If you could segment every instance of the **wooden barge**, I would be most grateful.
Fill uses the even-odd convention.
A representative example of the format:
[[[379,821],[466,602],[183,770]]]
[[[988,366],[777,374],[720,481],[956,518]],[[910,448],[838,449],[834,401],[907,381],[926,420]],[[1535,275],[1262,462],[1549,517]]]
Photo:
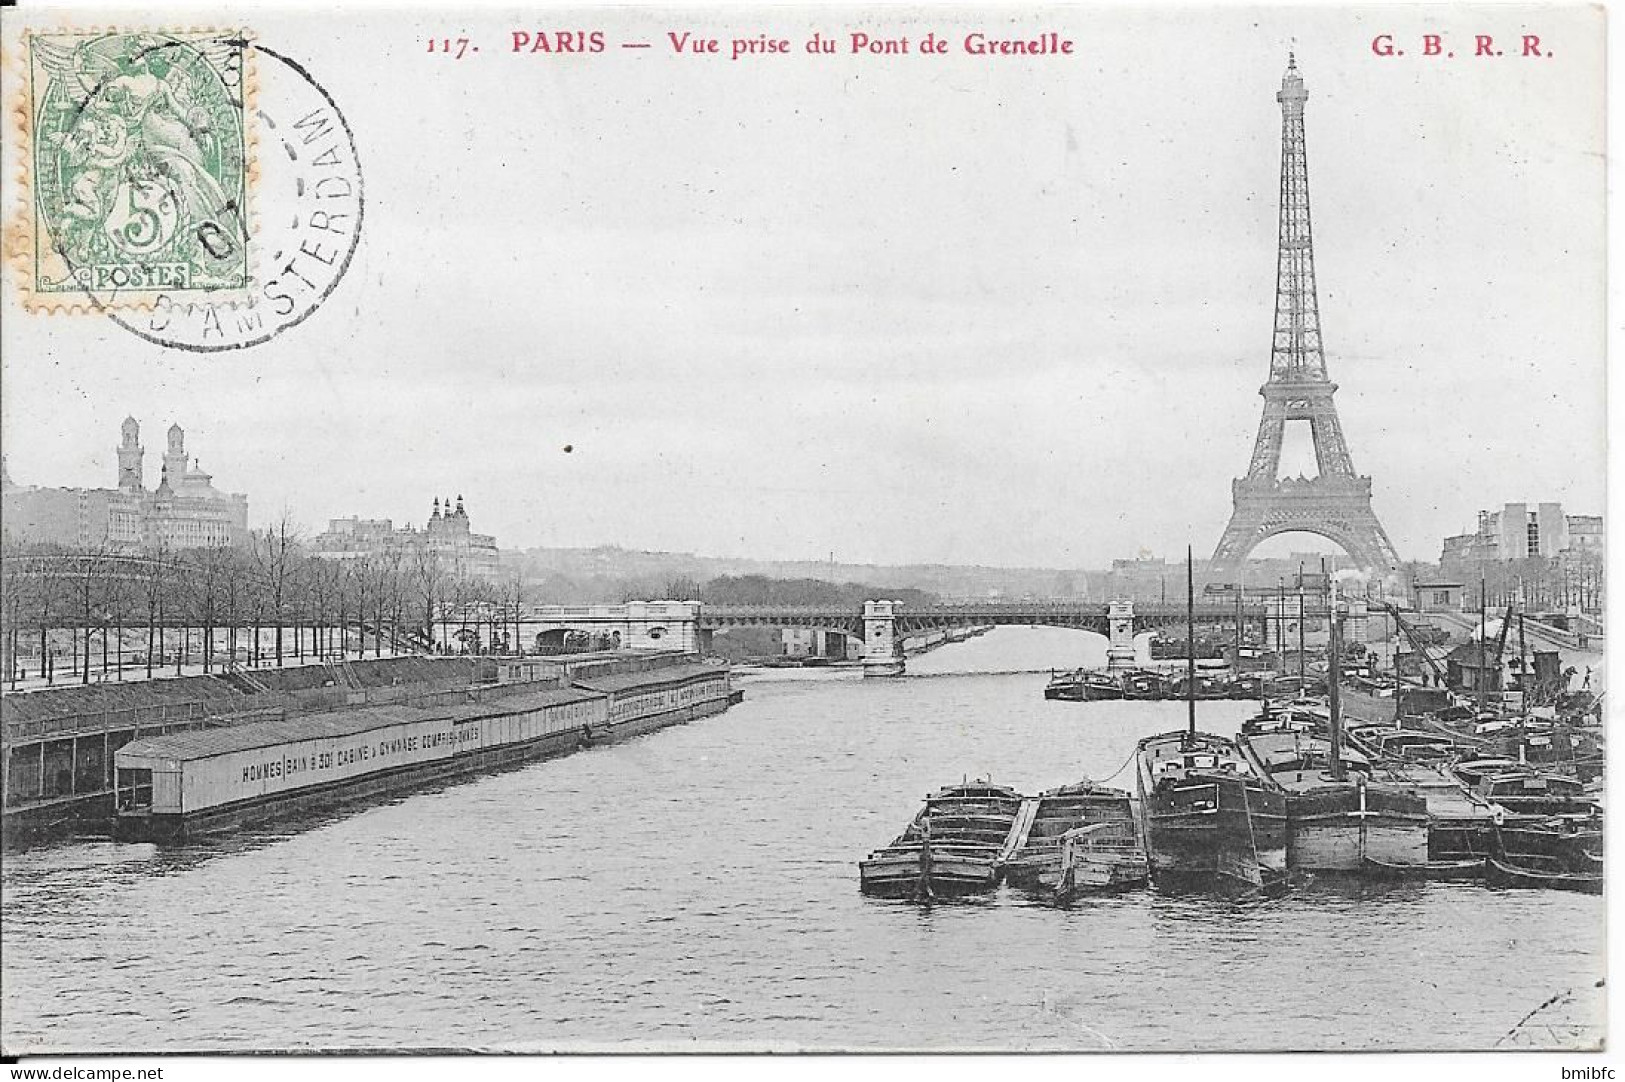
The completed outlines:
[[[542,688],[489,701],[439,707],[387,706],[139,740],[116,752],[114,836],[126,840],[179,841],[405,790],[428,782],[472,775],[623,739],[725,710],[731,698],[727,668],[691,663],[579,680],[577,686]]]
[[[873,852],[859,864],[861,892],[874,896],[925,900],[986,892],[997,886],[1006,857],[1031,820],[1032,804],[1009,787],[978,782],[946,787],[930,795],[911,823],[891,844]]]
[[[1056,905],[1067,905],[1084,895],[1096,892],[1120,890],[1144,885],[1149,880],[1149,866],[1137,825],[1131,820],[1105,820],[1091,823],[1068,831],[1060,838],[1060,858],[1053,870],[1046,868],[1040,875],[1039,886],[1051,890]]]
[[[1037,799],[1031,822],[1004,868],[1005,881],[1015,887],[1053,891],[1060,877],[1063,851],[1062,837],[1077,828],[1103,822],[1118,823],[1128,837],[1138,832],[1132,818],[1129,793],[1124,790],[1100,786],[1086,780],[1041,793]]]

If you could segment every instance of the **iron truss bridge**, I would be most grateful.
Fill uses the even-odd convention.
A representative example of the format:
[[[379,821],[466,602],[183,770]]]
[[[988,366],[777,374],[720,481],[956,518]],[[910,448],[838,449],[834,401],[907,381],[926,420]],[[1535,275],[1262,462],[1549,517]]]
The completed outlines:
[[[1112,608],[1109,603],[1025,601],[911,606],[893,604],[891,614],[898,636],[928,631],[981,626],[1050,626],[1075,628],[1108,635]],[[706,606],[700,609],[699,626],[704,632],[751,626],[821,629],[862,637],[864,630],[864,608],[832,605],[794,606]],[[1183,604],[1134,601],[1130,613],[1136,631],[1185,624],[1187,612]],[[1217,604],[1209,602],[1193,608],[1197,624],[1233,624],[1239,612],[1235,603]],[[1244,601],[1239,610],[1243,622],[1263,622],[1268,606],[1256,601]]]

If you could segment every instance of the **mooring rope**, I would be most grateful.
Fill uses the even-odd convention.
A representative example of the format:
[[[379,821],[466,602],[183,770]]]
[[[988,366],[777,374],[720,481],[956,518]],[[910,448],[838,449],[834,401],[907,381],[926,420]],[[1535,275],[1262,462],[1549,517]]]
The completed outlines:
[[[1119,767],[1110,774],[1100,779],[1102,782],[1111,780],[1121,774],[1134,759],[1137,751],[1131,751],[1129,755]]]

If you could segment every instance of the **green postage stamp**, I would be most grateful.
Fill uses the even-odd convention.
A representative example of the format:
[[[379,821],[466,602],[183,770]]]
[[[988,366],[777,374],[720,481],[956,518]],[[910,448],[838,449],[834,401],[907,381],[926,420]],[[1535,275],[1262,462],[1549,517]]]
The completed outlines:
[[[159,32],[149,31],[33,32],[23,38],[27,102],[22,152],[32,172],[7,255],[22,265],[22,283],[30,308],[149,308],[161,294],[176,300],[223,300],[246,293],[250,278],[248,197],[251,180],[246,36],[239,31]]]

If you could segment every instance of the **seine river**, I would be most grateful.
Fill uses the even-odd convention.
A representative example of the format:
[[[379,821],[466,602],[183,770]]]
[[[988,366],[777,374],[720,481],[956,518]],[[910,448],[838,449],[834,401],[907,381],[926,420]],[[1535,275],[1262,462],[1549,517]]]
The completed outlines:
[[[1182,704],[1044,702],[1044,675],[996,671],[1098,661],[1102,640],[1056,629],[1009,629],[912,659],[909,678],[865,681],[846,673],[772,673],[742,681],[748,700],[724,715],[609,747],[207,847],[169,849],[86,841],[8,855],[3,872],[3,1039],[7,1053],[108,1050],[403,1049],[1036,1049],[1205,1050],[1491,1048],[1544,1000],[1603,977],[1603,899],[1552,892],[1496,891],[1475,884],[1303,885],[1283,900],[1249,906],[1130,892],[1057,911],[1010,892],[929,908],[859,896],[855,861],[903,827],[929,789],[969,775],[1036,790],[1119,770],[1139,737],[1183,724]],[[1247,704],[1202,704],[1203,727],[1233,733]]]

